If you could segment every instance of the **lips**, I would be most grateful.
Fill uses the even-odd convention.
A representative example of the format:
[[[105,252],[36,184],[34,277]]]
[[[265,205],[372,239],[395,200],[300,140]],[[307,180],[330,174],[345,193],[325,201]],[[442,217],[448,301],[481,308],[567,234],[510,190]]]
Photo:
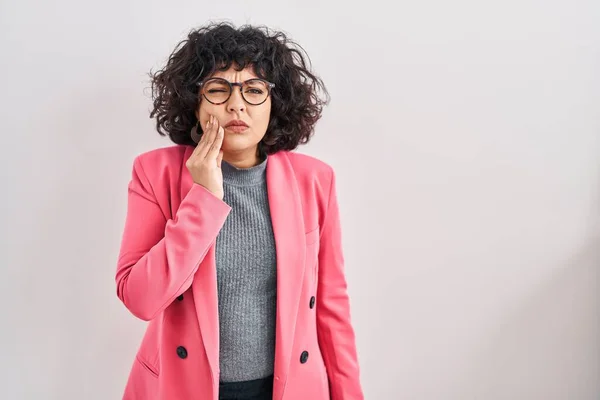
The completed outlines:
[[[241,125],[230,125],[229,127],[225,127],[225,130],[236,133],[241,133],[245,132],[248,128],[247,126]]]
[[[247,128],[248,126],[244,121],[238,120],[234,120],[229,122],[223,127],[245,127]]]

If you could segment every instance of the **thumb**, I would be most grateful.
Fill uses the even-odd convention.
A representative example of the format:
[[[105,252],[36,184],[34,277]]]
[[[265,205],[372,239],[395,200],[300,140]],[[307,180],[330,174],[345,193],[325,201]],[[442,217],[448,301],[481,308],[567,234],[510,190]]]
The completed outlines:
[[[220,169],[223,157],[223,150],[219,150],[219,153],[216,160],[217,161],[217,165]]]

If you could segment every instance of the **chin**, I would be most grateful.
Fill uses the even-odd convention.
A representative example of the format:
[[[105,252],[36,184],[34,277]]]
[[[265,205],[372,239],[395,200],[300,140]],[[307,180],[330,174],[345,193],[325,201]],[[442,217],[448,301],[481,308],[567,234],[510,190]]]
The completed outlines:
[[[229,137],[225,136],[222,146],[222,150],[225,152],[236,152],[245,150],[254,147],[258,144],[252,142],[246,138],[240,135],[236,137]]]

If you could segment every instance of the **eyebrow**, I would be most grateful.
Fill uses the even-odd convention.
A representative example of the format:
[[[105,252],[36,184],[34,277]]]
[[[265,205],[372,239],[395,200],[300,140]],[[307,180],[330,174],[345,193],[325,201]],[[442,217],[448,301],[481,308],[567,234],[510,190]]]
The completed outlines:
[[[247,82],[253,80],[264,80],[261,78],[255,77],[246,79],[246,80],[239,82],[233,82],[228,80],[228,79],[220,77],[213,77],[206,80],[215,79],[219,79],[224,80],[231,83],[240,83]]]

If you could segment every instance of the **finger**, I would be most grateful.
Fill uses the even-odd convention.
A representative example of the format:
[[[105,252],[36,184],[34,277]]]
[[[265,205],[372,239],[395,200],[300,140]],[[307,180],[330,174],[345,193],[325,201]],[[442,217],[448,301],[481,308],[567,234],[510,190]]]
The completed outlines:
[[[212,148],[216,139],[218,135],[219,128],[219,124],[217,118],[213,115],[211,118],[211,124],[207,138],[205,150],[201,154],[202,157],[205,158],[209,156]]]
[[[211,116],[209,121],[210,125],[209,125],[206,133],[202,136],[206,136],[203,145],[199,150],[198,155],[199,158],[202,159],[206,158],[215,139],[217,132],[218,127],[216,122],[216,118],[213,116]]]
[[[224,128],[219,126],[217,130],[217,133],[208,153],[206,157],[210,159],[212,159],[216,160],[218,156],[221,149],[222,144],[224,135]],[[218,125],[218,121],[217,124]]]
[[[220,152],[219,153],[217,157],[217,167],[221,168],[222,158],[223,160],[223,155],[224,153],[222,149],[218,151]]]
[[[201,135],[199,140],[195,148],[190,157],[197,157],[202,150],[206,145],[207,134],[209,130],[210,124],[210,117],[209,119],[204,126],[204,128],[202,133],[203,134],[197,133]]]

